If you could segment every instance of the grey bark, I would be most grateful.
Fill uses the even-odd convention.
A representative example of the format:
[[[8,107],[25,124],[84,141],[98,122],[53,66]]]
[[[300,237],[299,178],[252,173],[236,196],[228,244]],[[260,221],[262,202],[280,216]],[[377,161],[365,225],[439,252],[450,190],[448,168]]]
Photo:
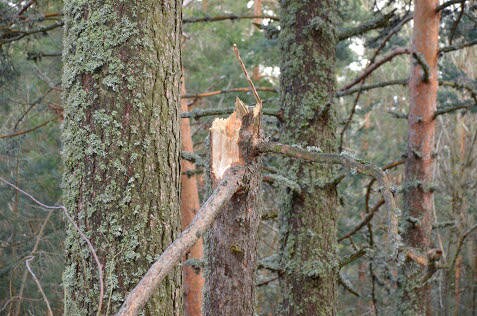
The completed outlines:
[[[65,291],[65,315],[78,315],[111,314],[117,311],[125,296],[141,278],[155,259],[178,235],[180,228],[179,196],[180,176],[179,85],[180,71],[181,2],[177,0],[126,2],[110,0],[77,1],[67,0],[64,7],[65,23],[64,46],[64,73],[63,78],[65,117],[63,133],[64,185],[64,203],[96,249],[103,267],[105,294],[101,311],[97,311],[99,293],[96,267],[84,244],[73,229],[69,229],[65,242],[66,254],[66,269],[63,276]],[[145,315],[181,315],[181,272],[177,269],[169,275],[161,288],[157,290],[144,309]]]

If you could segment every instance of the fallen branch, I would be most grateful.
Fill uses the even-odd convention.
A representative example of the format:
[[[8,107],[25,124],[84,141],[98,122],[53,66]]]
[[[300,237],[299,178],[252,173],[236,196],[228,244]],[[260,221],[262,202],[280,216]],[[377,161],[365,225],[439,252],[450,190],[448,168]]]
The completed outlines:
[[[213,193],[203,205],[198,212],[192,223],[181,234],[163,253],[150,268],[146,274],[131,292],[127,296],[117,315],[137,315],[144,306],[164,277],[168,274],[187,252],[210,226],[219,214],[223,205],[227,203],[237,190],[241,189],[244,170],[240,168],[230,168],[225,172],[224,177]]]

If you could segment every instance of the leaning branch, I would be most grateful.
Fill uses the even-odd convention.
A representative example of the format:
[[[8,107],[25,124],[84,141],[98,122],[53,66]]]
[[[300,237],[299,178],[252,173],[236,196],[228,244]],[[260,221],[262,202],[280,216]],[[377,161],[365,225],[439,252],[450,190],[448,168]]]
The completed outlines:
[[[134,289],[129,293],[119,311],[117,316],[132,315],[137,315],[147,302],[157,287],[164,278],[175,266],[200,237],[210,226],[219,214],[223,205],[227,203],[234,194],[241,188],[244,169],[234,169],[230,168],[226,173],[217,188],[201,208],[191,224],[181,234],[163,253],[159,258],[151,267]]]

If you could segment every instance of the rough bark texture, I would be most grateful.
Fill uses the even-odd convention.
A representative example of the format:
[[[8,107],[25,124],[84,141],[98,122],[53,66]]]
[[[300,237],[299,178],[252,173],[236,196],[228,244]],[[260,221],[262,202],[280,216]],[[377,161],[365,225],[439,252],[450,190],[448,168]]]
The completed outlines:
[[[200,207],[199,197],[196,176],[189,176],[184,172],[195,170],[194,164],[184,159],[181,162],[181,185],[181,221],[183,231],[191,223]],[[200,271],[189,265],[183,265],[184,306],[184,312],[185,316],[197,316],[201,315],[202,301],[202,291],[204,280]],[[181,129],[182,143],[182,150],[189,152],[193,152],[193,144],[191,134],[190,119],[183,118],[180,125]],[[185,256],[184,260],[193,259],[201,259],[203,255],[203,242],[201,237]],[[181,112],[188,112],[187,99],[181,99]],[[186,91],[185,80],[183,75],[182,82],[182,95],[185,95]]]
[[[282,56],[281,73],[281,99],[285,120],[281,141],[285,143],[319,147],[325,152],[335,152],[337,148],[335,132],[335,118],[332,106],[335,84],[334,64],[335,58],[336,32],[335,27],[337,10],[335,1],[306,1],[288,0],[282,2],[280,39]],[[333,168],[328,165],[311,164],[300,161],[288,161],[288,177],[299,182],[303,189],[300,194],[293,193],[288,198],[283,211],[281,231],[282,235],[281,244],[283,275],[281,281],[284,299],[282,309],[283,315],[334,315],[336,311],[336,297],[338,261],[336,257],[336,240],[337,196],[335,186],[332,182]]]
[[[432,213],[434,205],[433,200],[433,178],[434,158],[433,154],[435,126],[434,114],[436,110],[436,103],[438,84],[437,64],[438,52],[439,13],[436,14],[437,0],[415,0],[414,25],[411,51],[422,56],[429,68],[429,80],[425,82],[423,68],[413,57],[409,84],[410,102],[408,121],[408,146],[405,173],[405,218],[408,223],[404,236],[405,244],[424,254],[431,248]],[[412,315],[430,315],[430,286],[420,284],[423,269],[413,261],[409,260],[403,264],[402,282],[403,286],[403,302],[400,306],[402,313]]]
[[[204,314],[213,316],[218,315],[254,315],[255,275],[257,256],[256,252],[258,228],[260,216],[258,208],[261,184],[260,167],[260,159],[252,149],[258,135],[254,132],[255,122],[252,112],[240,113],[236,111],[229,118],[223,134],[223,138],[214,136],[214,125],[211,131],[211,175],[213,187],[218,184],[227,165],[246,165],[247,172],[245,176],[246,188],[235,193],[228,204],[226,204],[207,234],[205,240],[206,280],[204,290]],[[217,163],[217,159],[222,159],[223,163]]]
[[[100,1],[68,0],[65,4],[64,66],[63,85],[64,89],[65,119],[63,134],[64,182],[64,204],[95,247],[103,267],[105,287],[102,314],[111,314],[117,311],[127,293],[138,282],[157,256],[176,238],[180,229],[179,197],[180,187],[180,163],[179,101],[181,14],[181,2],[174,0],[130,2],[115,0]],[[99,295],[97,269],[86,247],[73,229],[69,229],[65,242],[66,254],[66,269],[63,276],[65,291],[65,315],[93,315],[97,313]],[[182,310],[180,269],[175,269],[151,299],[144,310],[145,315],[180,315]]]

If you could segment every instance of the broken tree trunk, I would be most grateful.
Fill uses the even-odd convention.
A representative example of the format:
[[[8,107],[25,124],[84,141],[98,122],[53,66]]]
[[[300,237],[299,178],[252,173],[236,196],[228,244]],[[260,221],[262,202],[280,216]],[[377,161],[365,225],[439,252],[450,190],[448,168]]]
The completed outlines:
[[[241,187],[243,183],[244,169],[240,168],[230,168],[225,172],[222,180],[217,188],[203,205],[192,222],[187,229],[183,231],[179,237],[171,244],[167,248],[151,267],[145,275],[131,292],[127,296],[117,316],[129,316],[138,315],[144,306],[155,292],[160,284],[164,279],[173,269],[185,254],[197,241],[205,232],[216,218],[223,207],[230,199]]]
[[[227,169],[234,165],[246,166],[246,171],[243,189],[234,194],[208,232],[205,239],[206,281],[205,286],[204,315],[254,315],[254,291],[256,260],[257,234],[260,216],[258,208],[261,179],[260,174],[260,159],[253,147],[259,140],[260,135],[259,131],[260,111],[253,111],[236,98],[236,110],[226,119],[215,119],[210,131],[211,155],[211,178],[213,187],[217,187]]]
[[[183,231],[191,223],[200,207],[199,197],[196,176],[187,174],[187,171],[193,171],[195,168],[193,163],[183,159],[181,162],[181,222]],[[204,280],[200,271],[186,263],[183,267],[184,308],[184,312],[185,316],[200,316],[202,304],[202,291]],[[193,152],[193,144],[191,135],[190,118],[182,118],[181,123],[182,149],[188,152]],[[203,245],[202,238],[199,238],[197,242],[186,254],[183,260],[194,259],[201,259],[203,255]],[[181,109],[183,113],[188,112],[187,99],[181,99]],[[182,82],[182,96],[186,93],[185,81],[183,75]]]

